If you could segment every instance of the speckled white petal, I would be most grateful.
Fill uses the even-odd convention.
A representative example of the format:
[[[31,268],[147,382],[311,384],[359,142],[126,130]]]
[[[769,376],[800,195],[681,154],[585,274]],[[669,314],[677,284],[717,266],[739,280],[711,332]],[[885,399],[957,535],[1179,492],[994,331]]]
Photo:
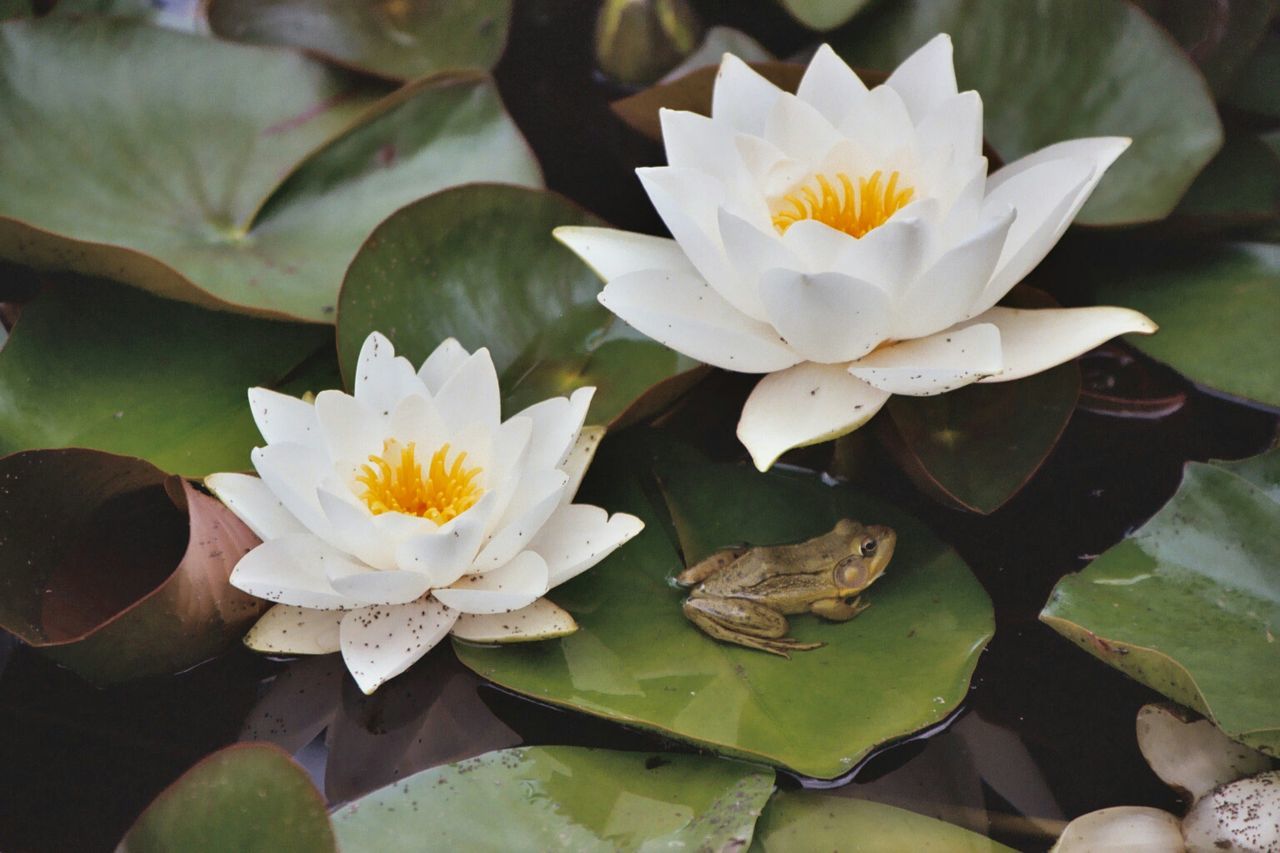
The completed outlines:
[[[588,226],[560,226],[553,230],[553,236],[576,254],[605,282],[625,274],[648,269],[668,269],[688,272],[695,269],[676,240],[614,229]]]
[[[807,67],[796,93],[797,97],[816,108],[831,124],[837,126],[845,120],[867,94],[867,88],[857,75],[835,52],[828,44],[822,44]]]
[[[685,355],[712,365],[739,372],[762,373],[782,369],[802,360],[780,338],[774,329],[737,311],[700,277],[668,272],[646,271],[623,276],[609,283],[599,297],[600,302],[637,330]]]
[[[380,333],[373,331],[365,341],[358,359],[354,381],[354,396],[376,414],[389,416],[402,397],[416,390],[420,392],[426,391],[409,361],[394,355],[394,348],[390,341]]]
[[[521,411],[518,416],[531,418],[532,431],[525,459],[526,470],[534,471],[558,468],[565,459],[584,423],[589,406],[595,392],[595,387],[584,387],[575,390],[570,397],[556,397],[541,401]]]
[[[428,596],[420,601],[407,604],[361,608],[345,615],[340,625],[340,642],[342,655],[348,669],[364,693],[371,694],[383,683],[408,669],[449,633],[460,614]]]
[[[369,456],[382,453],[387,419],[381,417],[355,398],[337,390],[324,390],[316,396],[315,406],[320,431],[326,451],[332,460],[341,460],[359,465],[367,461]]]
[[[861,426],[881,408],[889,395],[851,376],[842,365],[826,365],[806,362],[791,368],[765,376],[746,400],[737,428],[737,436],[750,453],[758,469],[765,471],[787,450],[828,440],[850,432]]]
[[[495,496],[491,491],[485,494],[475,506],[445,524],[402,541],[396,549],[396,561],[400,569],[426,575],[432,587],[448,586],[468,571],[487,534]]]
[[[322,479],[331,473],[332,468],[326,454],[298,444],[275,444],[253,449],[251,459],[263,482],[290,513],[310,531],[320,537],[326,534],[328,524],[317,499],[316,490]]]
[[[549,588],[553,588],[575,577],[598,563],[643,530],[644,524],[638,517],[625,513],[615,513],[612,517],[602,508],[587,504],[568,504],[560,507],[547,522],[529,547],[542,556],[548,567]]]
[[[288,605],[276,605],[267,611],[244,637],[244,643],[249,647],[260,652],[285,655],[306,654],[327,654],[339,651],[339,625],[345,614],[338,611],[309,609]]]
[[[361,561],[376,569],[392,569],[396,567],[395,554],[396,541],[382,534],[369,510],[350,493],[345,494],[341,484],[335,477],[327,480],[317,491],[317,497],[329,524],[328,534],[325,538],[337,548],[353,555]]]
[[[561,499],[566,503],[573,499],[601,442],[606,434],[606,426],[589,426],[582,429],[564,461],[559,467],[566,475],[568,480]]]
[[[434,396],[444,384],[466,361],[471,354],[454,338],[450,337],[441,342],[428,357],[418,371],[418,377],[430,394]]]
[[[557,469],[545,469],[527,473],[518,485],[502,518],[494,529],[492,537],[483,547],[473,562],[472,571],[486,572],[504,565],[528,545],[549,517],[563,502],[562,497],[568,484],[569,476]]]
[[[320,441],[314,405],[295,397],[279,393],[268,389],[255,387],[248,390],[248,396],[251,412],[260,433],[267,443],[294,443],[306,446],[320,447]]]
[[[919,123],[940,103],[949,97],[956,95],[958,90],[953,63],[953,46],[949,34],[939,34],[913,53],[898,66],[884,83],[899,93],[914,122]]]
[[[311,534],[292,534],[263,543],[241,558],[233,570],[229,580],[232,585],[252,595],[274,602],[316,609],[333,610],[349,609],[354,605],[333,589],[328,580],[329,566],[344,566],[353,571],[360,569],[358,563]]]
[[[503,643],[542,640],[566,636],[578,630],[578,624],[569,613],[544,597],[529,606],[509,613],[493,614],[462,614],[453,627],[452,636],[466,641],[482,643]]]
[[[472,353],[436,393],[434,399],[437,408],[447,427],[452,431],[478,424],[490,430],[496,429],[500,423],[500,393],[497,375],[488,348],[481,348]]]
[[[427,459],[447,438],[447,429],[434,400],[421,394],[410,394],[402,399],[393,412],[388,425],[389,435],[403,447],[411,443],[416,444],[416,453]]]
[[[792,270],[773,269],[765,272],[760,280],[760,292],[774,326],[793,350],[808,360],[828,364],[853,360],[868,354],[887,337],[890,330],[891,306],[888,295],[878,287],[838,273],[803,274]]]
[[[361,605],[389,605],[404,604],[417,600],[426,593],[431,586],[431,578],[427,574],[400,570],[379,570],[364,568],[359,572],[330,574],[330,583],[337,592]]]
[[[510,612],[529,606],[548,590],[548,568],[543,558],[533,551],[523,551],[503,566],[483,574],[463,576],[448,588],[434,590],[433,595],[449,607],[468,613],[490,614]]]
[[[1018,379],[1041,372],[1075,357],[1117,336],[1130,333],[1151,334],[1157,330],[1156,324],[1140,312],[1121,307],[1096,306],[1092,307],[1030,310],[996,307],[975,318],[972,323],[994,325],[1000,332],[1004,366],[1003,372],[979,380],[986,382],[1000,382]]]
[[[1053,853],[1181,853],[1186,850],[1179,819],[1166,811],[1149,807],[1119,806],[1090,812],[1071,821],[1063,831],[1053,849]]]
[[[1003,243],[1017,213],[1010,208],[991,217],[964,241],[947,251],[900,295],[895,305],[892,337],[903,340],[926,336],[945,329],[969,317],[967,312],[985,288],[1001,252]]]
[[[765,139],[789,155],[808,164],[815,170],[820,167],[827,153],[844,138],[815,107],[791,94],[784,93],[775,101],[766,118],[764,134]]]
[[[255,535],[264,540],[272,539],[293,533],[303,533],[307,530],[284,506],[280,500],[260,478],[238,473],[216,473],[205,478],[205,484]]]
[[[773,104],[783,92],[749,67],[746,63],[731,54],[726,54],[721,63],[714,86],[712,104],[712,117],[718,121],[724,122],[739,132],[763,135],[764,121]]]
[[[848,365],[849,373],[875,387],[892,394],[927,396],[943,393],[999,373],[1003,366],[1000,333],[994,324],[984,323],[961,328],[951,328],[933,335],[900,342],[880,349],[863,359]]]

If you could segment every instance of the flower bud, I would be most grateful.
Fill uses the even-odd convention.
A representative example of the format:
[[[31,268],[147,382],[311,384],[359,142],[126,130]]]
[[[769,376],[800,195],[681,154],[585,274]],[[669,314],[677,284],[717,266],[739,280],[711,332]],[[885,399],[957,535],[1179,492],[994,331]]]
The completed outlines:
[[[646,85],[657,80],[696,48],[702,33],[702,23],[685,0],[603,0],[596,25],[594,49],[598,67],[612,78],[629,85]]]

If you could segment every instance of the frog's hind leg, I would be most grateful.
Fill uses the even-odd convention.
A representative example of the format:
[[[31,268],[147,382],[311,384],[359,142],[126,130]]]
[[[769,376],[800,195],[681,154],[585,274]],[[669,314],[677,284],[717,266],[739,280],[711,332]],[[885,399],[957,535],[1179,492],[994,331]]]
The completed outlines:
[[[791,651],[805,651],[822,647],[825,643],[805,643],[786,636],[790,628],[786,617],[765,606],[742,599],[694,596],[685,601],[683,608],[685,616],[705,633],[716,639],[788,658]]]
[[[705,580],[713,574],[731,564],[749,550],[745,545],[721,550],[715,552],[703,560],[681,572],[675,579],[677,584],[684,587],[692,587]]]

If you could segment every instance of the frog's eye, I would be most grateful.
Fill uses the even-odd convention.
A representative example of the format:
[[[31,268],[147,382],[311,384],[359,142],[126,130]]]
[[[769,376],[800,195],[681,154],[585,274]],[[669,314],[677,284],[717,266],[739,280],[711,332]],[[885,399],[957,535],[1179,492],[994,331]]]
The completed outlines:
[[[874,555],[876,552],[878,544],[876,538],[868,537],[861,542],[860,551],[862,556],[866,557]]]

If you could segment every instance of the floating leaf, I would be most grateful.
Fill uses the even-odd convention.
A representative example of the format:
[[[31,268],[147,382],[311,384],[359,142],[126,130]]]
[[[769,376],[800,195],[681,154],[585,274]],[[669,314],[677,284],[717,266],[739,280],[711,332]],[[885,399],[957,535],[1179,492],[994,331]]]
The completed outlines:
[[[1280,32],[1272,32],[1267,34],[1239,72],[1225,100],[1232,107],[1273,119],[1280,118],[1280,87],[1276,87],[1276,80],[1280,78]]]
[[[1065,577],[1058,584],[1039,618],[1092,654],[1178,702],[1201,712],[1231,737],[1273,755],[1280,754],[1280,596],[1280,548],[1273,533],[1280,528],[1280,502],[1250,480],[1218,465],[1189,462],[1179,491],[1148,523],[1076,574]],[[1280,451],[1272,451],[1250,470],[1276,472]],[[1267,487],[1274,490],[1280,482],[1272,478]]]
[[[837,850],[843,853],[878,853],[891,850],[931,851],[942,853],[1011,853],[1010,848],[957,826],[886,804],[806,791],[782,791],[771,799],[756,829],[755,839],[750,848],[751,853],[781,853],[804,850]]]
[[[793,17],[803,25],[815,30],[824,31],[835,29],[852,19],[869,4],[870,0],[779,0],[780,5]]]
[[[246,390],[252,386],[281,387],[282,380],[301,380],[305,390],[318,391],[330,385],[307,385],[308,381],[331,382],[322,369],[333,361],[329,330],[211,312],[94,279],[53,282],[26,306],[0,358],[0,434],[0,452],[73,446],[136,456],[170,472],[191,476],[249,468],[249,450],[261,441],[247,403]]]
[[[503,185],[473,185],[447,190],[402,209],[376,229],[352,263],[342,288],[337,335],[341,361],[349,378],[361,345],[370,331],[382,331],[413,364],[420,364],[444,338],[455,337],[468,349],[487,346],[502,377],[508,414],[527,405],[587,384],[598,387],[588,419],[601,424],[618,415],[651,386],[694,364],[630,329],[595,301],[601,286],[596,274],[550,236],[556,225],[603,224],[557,194]]]
[[[1271,0],[1157,0],[1139,0],[1139,4],[1173,35],[1199,67],[1214,93],[1219,96],[1226,92],[1266,33],[1276,8]]]
[[[391,3],[354,3],[336,0],[210,0],[206,13],[211,30],[222,38],[258,44],[277,44],[303,48],[339,64],[400,81],[450,69],[491,69],[505,48],[511,12],[511,0],[454,0],[444,3],[433,0],[407,0]]]
[[[210,850],[264,853],[289,850],[322,852],[337,850],[323,800],[303,770],[278,748],[260,744],[237,744],[218,751],[190,769],[148,807],[117,847],[117,853],[164,853],[181,850]]]
[[[1124,0],[1066,3],[1049,0],[905,0],[881,5],[834,45],[848,61],[889,70],[938,32],[950,33],[955,40],[955,67],[961,89],[977,89],[984,101],[986,137],[1007,163],[1064,138],[1117,135],[1132,137],[1133,145],[1108,172],[1077,219],[1084,224],[1110,225],[1158,220],[1170,213],[1196,176],[1223,143],[1222,127],[1204,79],[1177,44],[1142,12]]]
[[[4,549],[0,549],[0,625],[90,680],[105,683],[154,674],[178,672],[215,655],[240,638],[265,608],[265,603],[231,587],[227,580],[236,561],[259,543],[257,538],[217,500],[140,460],[86,450],[23,451],[0,459],[0,529],[5,531]]]
[[[0,242],[0,258],[103,275],[167,296],[210,306],[315,321],[330,321],[343,271],[370,230],[396,208],[442,187],[480,179],[540,184],[538,168],[487,77],[426,78],[379,99],[382,89],[286,51],[238,45],[171,32],[119,19],[49,19],[5,23],[0,29]],[[94,117],[91,143],[82,130],[86,115]],[[63,57],[53,67],[46,57]]]
[[[333,826],[342,851],[417,852],[428,838],[433,848],[452,849],[616,851],[620,850],[736,850],[750,842],[754,825],[773,788],[773,772],[758,767],[699,756],[620,752],[572,747],[533,747],[493,752],[461,763],[424,771],[373,793],[334,813]]]
[[[1280,245],[1239,243],[1199,246],[1145,256],[1140,264],[1094,268],[1100,302],[1127,305],[1150,316],[1161,327],[1158,334],[1148,337],[1133,336],[1129,342],[1145,353],[1170,365],[1197,383],[1272,406],[1280,406],[1280,362],[1274,357],[1277,323],[1280,318]]]
[[[519,693],[687,740],[722,752],[784,766],[810,776],[832,778],[848,771],[873,748],[944,719],[965,695],[977,657],[993,631],[991,602],[960,559],[913,519],[847,488],[829,488],[813,478],[774,473],[763,476],[742,466],[714,465],[634,432],[632,438],[605,442],[584,485],[584,500],[644,518],[646,531],[603,563],[551,594],[578,622],[580,631],[563,639],[498,649],[454,643],[461,660],[481,675]],[[665,529],[668,507],[687,562],[696,561],[715,548],[746,542],[761,544],[799,541],[827,531],[843,516],[892,526],[898,533],[897,551],[887,573],[866,596],[871,608],[848,623],[827,623],[809,615],[792,618],[792,634],[802,640],[827,642],[827,647],[794,654],[790,660],[717,642],[696,629],[680,612],[685,593],[669,581],[684,565]],[[652,467],[658,474],[665,507],[655,484],[638,479]]]
[[[1228,136],[1225,145],[1194,182],[1175,211],[1175,216],[1193,218],[1200,224],[1224,227],[1264,223],[1280,219],[1280,152],[1268,138],[1242,133]]]

